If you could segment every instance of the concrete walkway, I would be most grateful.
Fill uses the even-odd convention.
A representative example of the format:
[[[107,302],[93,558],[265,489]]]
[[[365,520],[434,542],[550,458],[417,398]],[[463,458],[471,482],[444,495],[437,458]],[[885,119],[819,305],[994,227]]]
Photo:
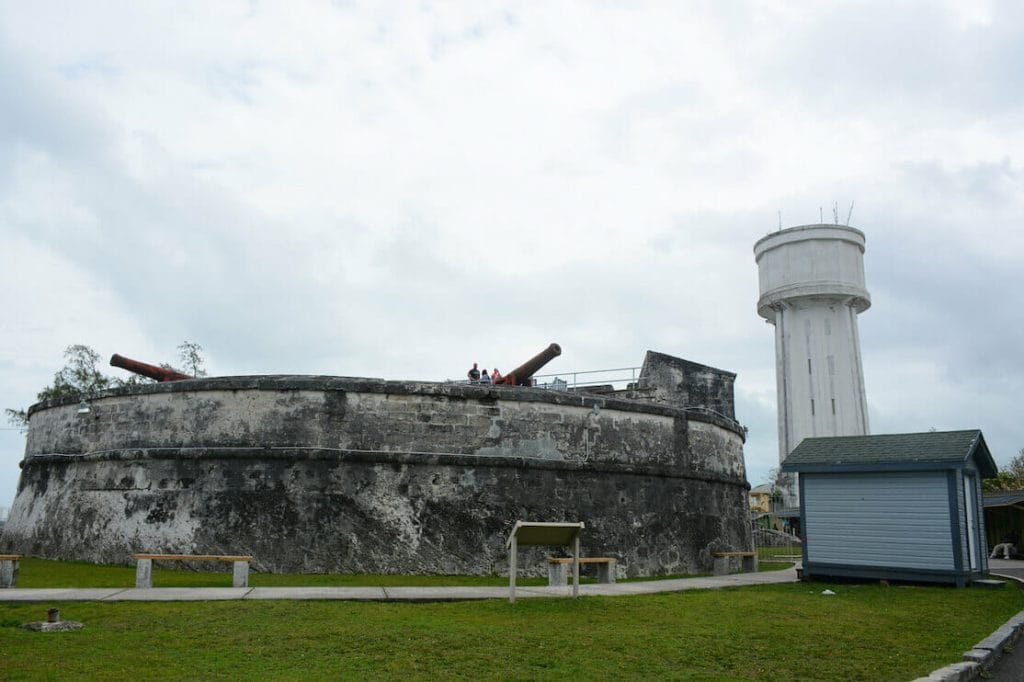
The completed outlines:
[[[1005,641],[999,641],[996,647],[1002,655],[996,657],[995,661],[988,670],[988,675],[987,679],[991,682],[1019,682],[1024,679],[1024,647],[1017,641],[1019,630]],[[1018,582],[1024,582],[1024,561],[1019,560],[989,559],[990,574],[994,577],[1000,576],[1009,578]],[[1018,621],[1024,615],[1023,611],[1018,617]]]
[[[1011,577],[1018,579],[1024,580],[1024,560],[988,559],[990,574]]]
[[[1021,611],[963,655],[962,660],[932,672],[929,676],[920,678],[913,682],[963,682],[983,679],[995,682],[1019,682],[1024,679],[1024,647],[1017,643],[1024,629],[1024,611]],[[1024,561],[1018,560],[989,559],[990,577],[996,579],[1004,578],[1010,581],[1010,585],[1003,589],[1016,589],[1015,583],[1024,583]]]
[[[140,589],[136,588],[16,588],[0,590],[0,602],[117,601],[203,601],[226,600],[328,600],[426,602],[489,599],[507,599],[510,591],[507,587],[315,587],[185,588],[177,587]],[[615,596],[638,595],[701,589],[716,589],[752,585],[797,583],[796,569],[787,570],[737,574],[722,576],[607,584],[584,584],[579,587],[580,596]],[[516,586],[516,599],[571,596],[571,587]]]

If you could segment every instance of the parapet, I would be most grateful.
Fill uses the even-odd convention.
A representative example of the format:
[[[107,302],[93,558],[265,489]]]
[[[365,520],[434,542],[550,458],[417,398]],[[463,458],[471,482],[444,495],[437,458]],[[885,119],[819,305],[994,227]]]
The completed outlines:
[[[728,421],[735,422],[734,396],[734,385],[736,374],[654,351],[647,350],[639,378],[639,388],[648,390],[653,401],[687,411],[691,415],[695,413],[723,417]]]

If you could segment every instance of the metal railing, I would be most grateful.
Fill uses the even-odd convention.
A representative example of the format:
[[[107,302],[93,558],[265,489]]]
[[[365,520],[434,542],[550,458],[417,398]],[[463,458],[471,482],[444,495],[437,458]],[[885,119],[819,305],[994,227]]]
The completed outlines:
[[[634,384],[638,381],[641,367],[627,367],[621,368],[554,373],[534,376],[535,387],[556,390],[572,390],[576,388],[601,385],[610,385],[617,389],[626,389],[629,384]]]
[[[534,388],[556,391],[573,391],[581,388],[610,385],[616,391],[636,387],[640,377],[641,367],[625,367],[608,369],[564,372],[538,375],[533,376]],[[732,424],[740,429],[747,430],[736,419],[710,408],[703,406],[688,406],[682,409],[689,413],[700,413],[714,415]],[[448,383],[474,383],[467,380],[448,380]]]
[[[752,530],[755,549],[757,551],[759,560],[763,562],[799,562],[802,558],[802,540],[792,533],[765,527],[757,527]]]

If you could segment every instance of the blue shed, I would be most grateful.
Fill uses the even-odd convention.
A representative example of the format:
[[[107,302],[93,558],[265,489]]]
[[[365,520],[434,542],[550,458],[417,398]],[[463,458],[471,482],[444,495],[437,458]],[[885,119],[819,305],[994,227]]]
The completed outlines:
[[[815,438],[804,439],[784,461],[782,471],[799,473],[800,509],[803,537],[803,570],[806,577],[843,577],[945,582],[962,586],[989,573],[980,479],[996,476],[997,469],[980,430]]]

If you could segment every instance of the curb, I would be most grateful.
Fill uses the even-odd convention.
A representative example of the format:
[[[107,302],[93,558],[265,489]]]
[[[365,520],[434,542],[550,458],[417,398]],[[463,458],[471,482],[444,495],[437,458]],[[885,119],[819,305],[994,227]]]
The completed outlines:
[[[1005,649],[1013,645],[1024,633],[1024,610],[1012,617],[990,635],[978,643],[970,650],[963,654],[963,661],[949,665],[934,671],[926,677],[918,678],[912,682],[973,682],[980,679],[997,660],[1005,653]],[[1024,589],[1024,580],[1011,576],[991,574],[996,577],[1017,583]]]

